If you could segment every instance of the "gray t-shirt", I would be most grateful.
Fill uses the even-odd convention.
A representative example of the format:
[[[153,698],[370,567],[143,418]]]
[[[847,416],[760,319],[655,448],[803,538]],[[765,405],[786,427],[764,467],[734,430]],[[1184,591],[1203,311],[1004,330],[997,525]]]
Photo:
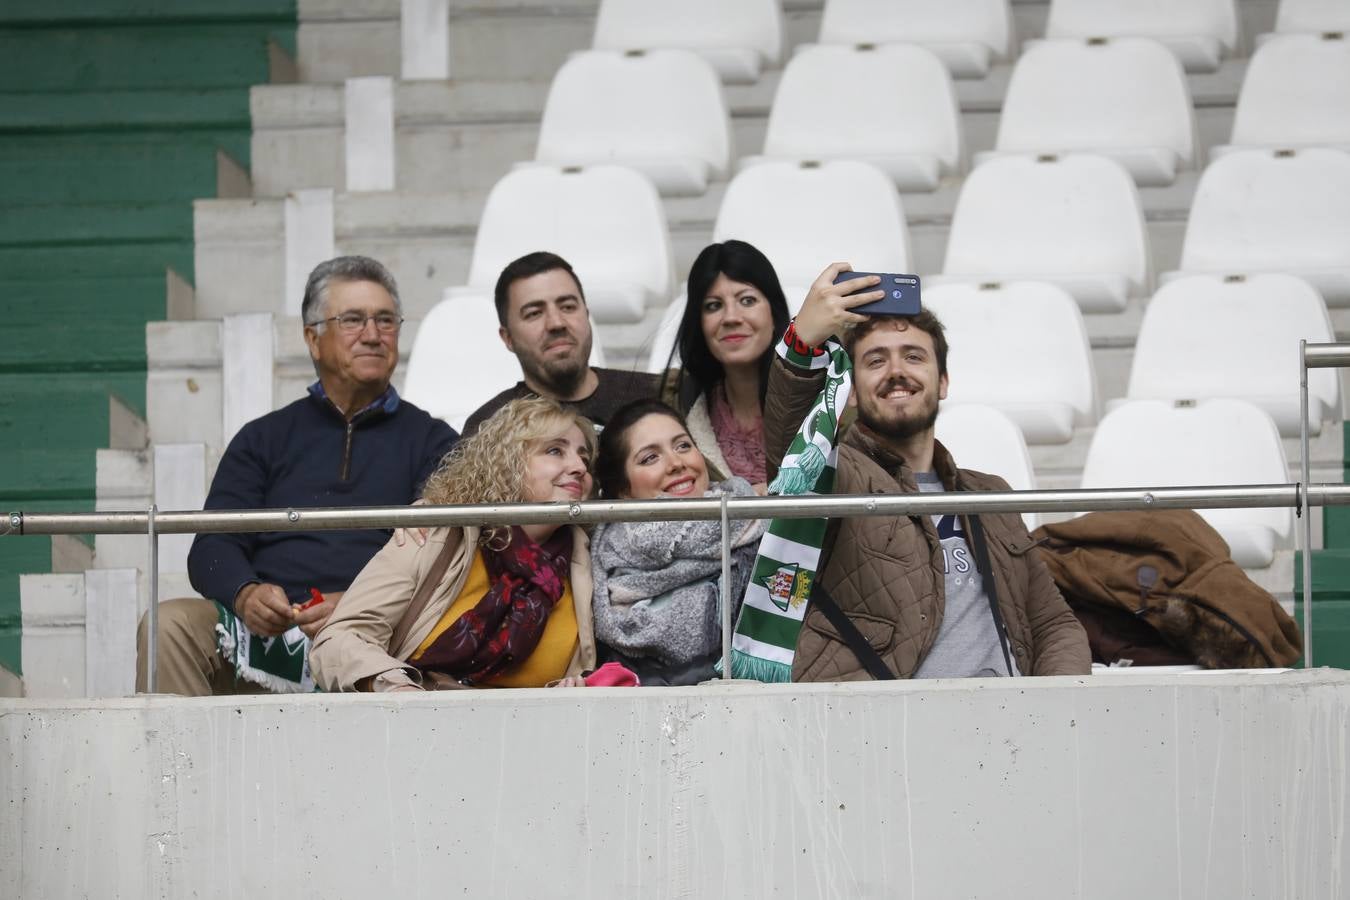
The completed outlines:
[[[914,672],[912,678],[949,678],[1007,676],[1007,667],[988,599],[984,591],[973,553],[967,543],[962,523],[957,515],[931,516],[941,541],[945,562],[945,608],[943,621],[936,639],[929,653]],[[944,487],[937,473],[915,473],[916,484],[921,492],[943,492]]]

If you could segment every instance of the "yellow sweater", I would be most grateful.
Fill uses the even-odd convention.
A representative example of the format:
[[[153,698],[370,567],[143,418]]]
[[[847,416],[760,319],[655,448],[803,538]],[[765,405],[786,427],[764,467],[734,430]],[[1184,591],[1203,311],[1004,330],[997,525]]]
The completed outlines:
[[[564,676],[578,646],[578,628],[570,582],[565,582],[563,594],[555,605],[549,616],[537,647],[525,661],[487,680],[484,685],[498,687],[542,687]],[[488,574],[481,550],[476,553],[461,592],[410,658],[414,663],[462,615],[477,605],[489,588]]]

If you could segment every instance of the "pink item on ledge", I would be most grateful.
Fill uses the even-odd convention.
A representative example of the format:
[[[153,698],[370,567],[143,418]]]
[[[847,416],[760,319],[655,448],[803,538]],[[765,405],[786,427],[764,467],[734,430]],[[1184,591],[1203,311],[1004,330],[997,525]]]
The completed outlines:
[[[639,680],[636,674],[617,662],[606,662],[584,678],[586,685],[593,687],[639,687]]]

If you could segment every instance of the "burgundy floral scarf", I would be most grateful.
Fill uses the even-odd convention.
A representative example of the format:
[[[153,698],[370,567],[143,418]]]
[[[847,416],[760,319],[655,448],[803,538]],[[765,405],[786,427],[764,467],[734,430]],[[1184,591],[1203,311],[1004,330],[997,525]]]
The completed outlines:
[[[504,550],[481,548],[491,588],[474,607],[463,614],[413,662],[419,669],[446,673],[468,684],[481,682],[525,660],[537,647],[550,613],[563,594],[570,568],[573,540],[571,527],[559,528],[543,545],[532,541],[518,526],[511,529],[511,541]]]

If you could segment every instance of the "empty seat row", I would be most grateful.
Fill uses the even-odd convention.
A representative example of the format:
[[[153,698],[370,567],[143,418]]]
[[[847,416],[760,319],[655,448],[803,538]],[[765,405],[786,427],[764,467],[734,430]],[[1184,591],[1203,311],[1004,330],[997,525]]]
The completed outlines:
[[[666,7],[639,0],[601,0],[592,47],[619,50],[688,49],[707,57],[727,82],[755,81],[764,66],[776,64],[783,54],[783,18],[778,0],[696,0]],[[820,45],[920,44],[935,52],[956,77],[983,77],[994,63],[1010,61],[1017,56],[1017,42],[1009,0],[825,0],[818,36]],[[1147,37],[1163,41],[1189,71],[1214,71],[1222,60],[1243,51],[1236,0],[1051,0],[1045,31],[1046,38]],[[1322,32],[1346,29],[1345,5],[1333,0],[1284,0],[1277,17],[1276,32]]]
[[[785,69],[772,105],[762,154],[743,157],[742,162],[854,159],[879,165],[905,191],[933,191],[943,177],[960,174],[966,166],[959,105],[950,76],[932,50],[915,44],[812,46],[795,55]],[[1201,163],[1195,121],[1185,73],[1160,42],[1144,38],[1039,41],[1022,55],[1013,71],[1004,103],[994,150],[977,157],[977,162],[999,155],[1089,152],[1107,155],[1122,163],[1140,185],[1164,185]],[[664,194],[698,194],[729,171],[733,157],[730,120],[716,73],[706,60],[687,50],[591,51],[569,58],[552,82],[542,121],[535,161],[566,166],[616,162],[644,171]],[[1237,106],[1230,146],[1290,147],[1350,147],[1350,43],[1338,35],[1282,35],[1268,42],[1254,55]]]
[[[1065,289],[1086,313],[1116,312],[1153,291],[1154,278],[1139,195],[1126,171],[1112,159],[1088,154],[993,159],[967,176],[955,206],[942,273],[925,273],[927,285],[1028,280],[1049,282]],[[559,251],[586,273],[592,312],[602,322],[634,322],[670,298],[676,282],[663,206],[651,184],[639,173],[617,165],[579,168],[531,167],[510,172],[492,189],[482,217],[467,288],[490,288],[506,262],[544,246]],[[1163,283],[1182,274],[1251,275],[1270,272],[1294,274],[1312,283],[1330,306],[1350,305],[1350,153],[1332,150],[1234,152],[1214,161],[1200,177],[1183,243],[1180,272],[1162,274]],[[840,259],[863,271],[912,271],[913,259],[902,200],[891,178],[869,163],[841,160],[822,163],[770,162],[746,168],[728,183],[713,229],[713,240],[743,239],[759,247],[775,265],[790,303],[798,304],[822,267]]]
[[[645,0],[601,0],[592,45],[600,50],[686,49],[707,58],[725,82],[754,82],[765,67],[778,65],[784,55],[784,22],[779,0],[691,0],[678,4],[653,4]],[[1017,40],[1009,0],[826,0],[817,37],[820,44],[876,47],[897,44],[920,44],[936,54],[955,77],[984,77],[993,64],[1017,58]],[[1188,71],[1214,71],[1223,59],[1243,52],[1237,0],[1051,0],[1045,31],[1046,39],[1148,38],[1162,41]],[[1350,31],[1350,8],[1341,0],[1281,0],[1276,18],[1275,34],[1321,34]]]

